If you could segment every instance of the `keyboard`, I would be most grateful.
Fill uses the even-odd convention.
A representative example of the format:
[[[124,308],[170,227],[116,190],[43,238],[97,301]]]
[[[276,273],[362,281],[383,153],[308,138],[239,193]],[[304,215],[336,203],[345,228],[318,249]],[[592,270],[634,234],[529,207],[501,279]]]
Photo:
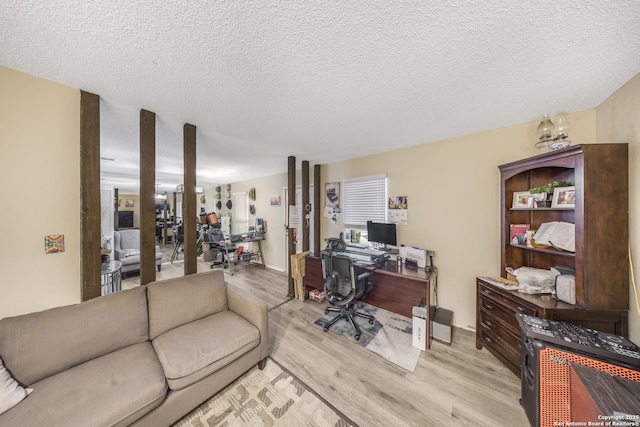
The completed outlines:
[[[347,248],[345,252],[349,254],[358,254],[370,256],[381,256],[386,254],[386,252],[378,250],[368,247],[363,248],[351,247],[347,246]]]
[[[362,243],[347,243],[347,248],[353,247],[355,248],[364,249],[370,247],[370,245]]]

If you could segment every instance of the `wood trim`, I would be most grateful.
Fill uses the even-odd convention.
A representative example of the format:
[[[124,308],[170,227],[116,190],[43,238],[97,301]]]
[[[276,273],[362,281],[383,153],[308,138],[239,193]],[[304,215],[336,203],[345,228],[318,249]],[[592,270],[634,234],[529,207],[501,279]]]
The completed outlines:
[[[313,209],[315,210],[313,227],[314,237],[314,244],[313,253],[319,253],[321,244],[320,240],[321,232],[321,220],[322,214],[321,199],[321,195],[323,191],[321,183],[321,165],[316,164],[314,167],[314,204]]]
[[[292,275],[291,255],[295,254],[295,246],[293,237],[293,228],[289,227],[290,225],[288,215],[289,207],[295,205],[296,167],[296,160],[295,156],[288,156],[288,206],[286,207],[287,211],[288,241],[288,253],[289,255],[287,261],[289,274],[288,281],[288,297],[295,297],[294,282]]]
[[[309,195],[310,191],[309,184],[309,161],[304,160],[306,161],[302,161],[302,213],[303,217],[302,220],[302,224],[303,251],[309,251],[309,244],[310,230],[306,223],[304,216],[310,212],[306,212],[306,207],[309,203]]]
[[[80,240],[81,244],[81,300],[85,301],[101,295],[101,212],[100,189],[100,96],[81,90],[80,103],[80,184],[81,220]]]
[[[140,113],[140,284],[145,285],[156,280],[155,265],[155,248],[156,244],[155,233],[155,180],[156,158],[156,133],[155,124],[156,114],[141,108]]]
[[[186,123],[183,128],[184,176],[183,211],[184,255],[184,275],[197,273],[197,261],[196,206],[196,197],[195,193],[196,179],[196,126]]]

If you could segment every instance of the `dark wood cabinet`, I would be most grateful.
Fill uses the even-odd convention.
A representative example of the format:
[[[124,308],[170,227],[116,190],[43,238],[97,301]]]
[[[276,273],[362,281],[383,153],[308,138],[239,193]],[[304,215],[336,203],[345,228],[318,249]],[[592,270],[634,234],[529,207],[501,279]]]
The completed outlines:
[[[500,166],[501,182],[501,275],[506,278],[506,267],[518,268],[524,266],[546,269],[556,266],[564,266],[575,270],[576,304],[572,305],[557,301],[551,294],[532,295],[502,289],[480,279],[477,280],[476,345],[478,349],[485,347],[519,376],[520,332],[514,313],[520,312],[546,318],[568,321],[598,330],[628,335],[627,319],[629,284],[628,280],[629,270],[627,253],[628,241],[628,144],[589,144],[569,147]],[[540,225],[552,221],[575,223],[575,253],[530,247],[524,244],[513,244],[510,240],[510,224],[530,224],[532,230],[538,229]],[[512,208],[513,195],[553,181],[567,181],[575,184],[575,209],[542,208]]]

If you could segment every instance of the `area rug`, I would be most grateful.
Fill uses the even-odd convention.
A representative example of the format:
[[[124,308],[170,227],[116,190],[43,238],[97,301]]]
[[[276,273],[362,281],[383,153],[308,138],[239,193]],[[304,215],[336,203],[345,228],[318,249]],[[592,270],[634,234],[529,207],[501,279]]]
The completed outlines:
[[[341,319],[329,328],[329,332],[334,332],[348,337],[367,349],[381,356],[395,364],[413,372],[417,365],[421,353],[420,349],[413,347],[412,342],[412,320],[408,318],[362,302],[357,302],[358,311],[370,314],[376,318],[373,325],[369,324],[367,319],[355,316],[355,321],[361,329],[361,336],[359,342],[354,339],[355,331],[349,322]],[[337,313],[329,313],[314,322],[318,326],[323,327],[329,321],[337,315]]]
[[[303,383],[291,374],[283,369],[270,358],[263,370],[254,368],[188,415],[176,423],[172,427],[202,427],[269,426],[343,427],[356,426],[351,421],[328,405]]]

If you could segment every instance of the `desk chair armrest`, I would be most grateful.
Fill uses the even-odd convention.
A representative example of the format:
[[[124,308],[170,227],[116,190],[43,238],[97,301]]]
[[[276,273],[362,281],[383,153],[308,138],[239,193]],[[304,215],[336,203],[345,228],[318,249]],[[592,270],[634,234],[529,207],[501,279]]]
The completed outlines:
[[[362,273],[357,276],[358,281],[363,280],[373,275],[374,273],[370,271],[369,271]]]

